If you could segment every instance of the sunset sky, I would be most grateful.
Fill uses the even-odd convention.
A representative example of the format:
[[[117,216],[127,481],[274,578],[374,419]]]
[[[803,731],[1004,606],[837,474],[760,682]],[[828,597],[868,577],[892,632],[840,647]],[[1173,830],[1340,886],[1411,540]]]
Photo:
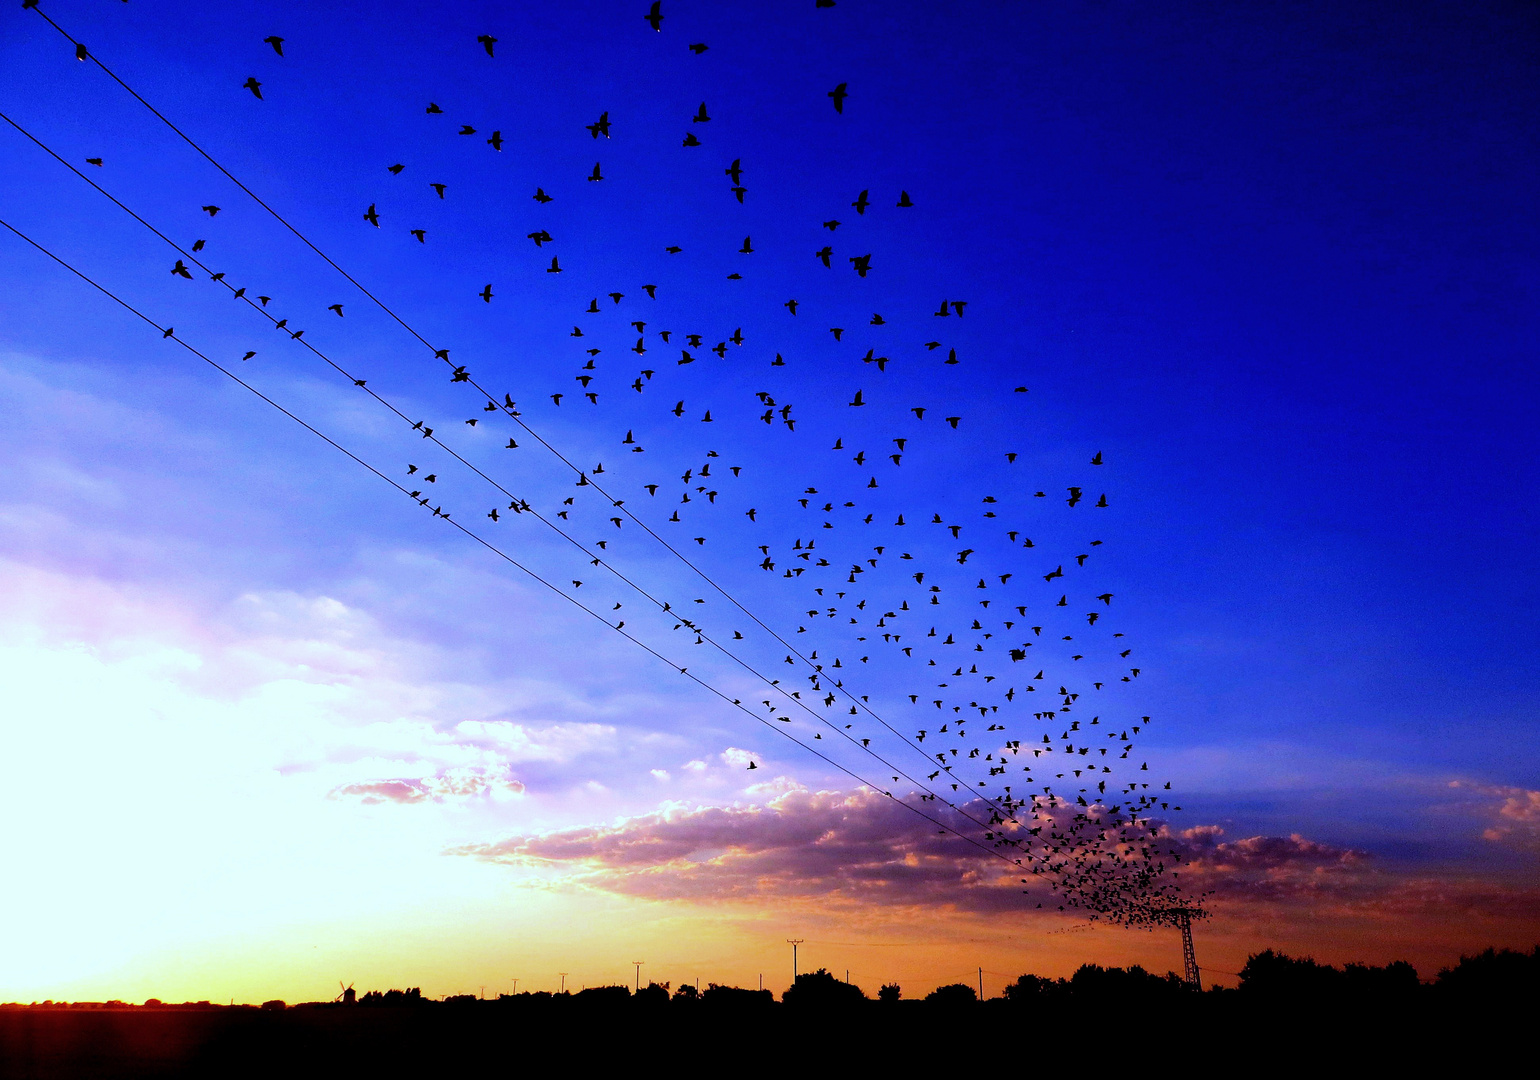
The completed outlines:
[[[444,347],[584,469],[602,462],[611,490],[768,625],[832,652],[855,642],[807,619],[807,588],[759,570],[759,545],[799,539],[797,497],[849,488],[883,519],[863,534],[856,509],[819,545],[898,544],[945,565],[956,547],[929,516],[973,514],[997,491],[1039,544],[1018,558],[1018,585],[1085,551],[1110,625],[1141,671],[1125,685],[1108,635],[1086,649],[1114,717],[1152,717],[1137,750],[1183,809],[1158,814],[1215,916],[1197,929],[1199,962],[1219,984],[1265,946],[1340,962],[1410,958],[1426,978],[1467,950],[1540,941],[1540,668],[1535,147],[1537,15],[1530,4],[1060,5],[665,0],[658,34],[639,0],[534,5],[43,0],[42,9],[433,345],[414,339],[30,10],[0,11],[0,111],[154,226],[256,296],[351,374],[343,378],[216,283],[168,274],[178,254],[10,125],[0,122],[0,216],[403,486],[434,473],[433,504],[692,673],[693,682],[438,519],[3,229],[0,236],[0,730],[2,1000],[323,999],[342,981],[438,994],[570,987],[645,979],[786,987],[796,937],[802,963],[915,994],[983,972],[988,993],[1024,971],[1063,976],[1085,961],[1181,969],[1178,939],[1036,910],[989,861],[860,781],[889,781],[858,752],[807,753],[812,726],[761,724],[701,685],[756,706],[765,684],[642,607],[580,554],[508,504],[350,383],[356,375],[523,499],[559,511],[573,478],[431,356]],[[678,559],[579,500],[566,524],[650,591],[744,638],[749,663],[778,676],[782,650]],[[845,679],[899,726],[912,725],[903,658],[874,655]],[[722,495],[671,524],[683,473],[709,462]],[[759,391],[796,406],[797,427],[760,421]],[[657,381],[633,395],[638,335]],[[681,336],[697,331],[699,364],[676,365]],[[893,356],[884,372],[858,361],[869,347]]]

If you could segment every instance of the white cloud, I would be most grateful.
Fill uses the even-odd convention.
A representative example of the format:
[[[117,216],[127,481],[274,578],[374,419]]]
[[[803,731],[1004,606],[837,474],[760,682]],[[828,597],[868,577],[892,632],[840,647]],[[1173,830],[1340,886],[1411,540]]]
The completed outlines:
[[[728,766],[739,769],[747,769],[751,763],[756,763],[760,755],[753,751],[734,747],[730,747],[721,754],[721,758]]]

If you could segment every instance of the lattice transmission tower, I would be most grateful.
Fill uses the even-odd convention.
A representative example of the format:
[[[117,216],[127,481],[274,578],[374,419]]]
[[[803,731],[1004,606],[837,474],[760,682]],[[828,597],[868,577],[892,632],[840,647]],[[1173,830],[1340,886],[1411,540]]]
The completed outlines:
[[[1180,931],[1182,936],[1184,968],[1183,980],[1192,989],[1201,991],[1202,987],[1199,967],[1196,961],[1191,926],[1193,911],[1187,908],[1172,908],[1159,913],[1169,918]],[[1197,916],[1202,917],[1203,913],[1199,911]]]

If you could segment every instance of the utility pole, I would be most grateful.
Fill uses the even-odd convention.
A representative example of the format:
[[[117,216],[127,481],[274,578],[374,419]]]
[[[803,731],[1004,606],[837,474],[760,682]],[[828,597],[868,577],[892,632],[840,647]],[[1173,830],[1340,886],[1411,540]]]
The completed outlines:
[[[485,999],[485,985],[480,985],[480,999]]]
[[[565,994],[565,978],[568,973],[566,972],[560,972],[559,974],[561,978],[561,992]]]
[[[978,969],[978,977],[979,999],[984,1001],[984,992],[982,980],[982,969],[980,965]]]
[[[787,943],[791,944],[793,948],[793,969],[794,983],[798,973],[797,956],[797,947],[806,939],[787,939]]]
[[[513,994],[516,995],[517,993],[517,984],[519,980],[518,978],[512,978],[513,990]]]
[[[758,987],[760,991],[763,991],[763,976],[761,972],[758,977]]]
[[[636,991],[639,991],[639,974],[640,968],[646,961],[632,961],[636,969],[636,983],[635,987]]]

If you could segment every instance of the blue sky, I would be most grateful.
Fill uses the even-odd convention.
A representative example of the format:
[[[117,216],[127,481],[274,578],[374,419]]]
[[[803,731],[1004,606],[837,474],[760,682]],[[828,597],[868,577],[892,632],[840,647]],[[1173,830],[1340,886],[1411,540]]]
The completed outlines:
[[[722,503],[688,507],[679,542],[768,621],[792,634],[807,593],[757,570],[757,546],[811,535],[800,489],[846,492],[875,514],[976,515],[985,492],[1007,500],[1039,547],[1028,557],[993,538],[979,555],[1028,579],[1101,539],[1088,566],[1143,667],[1136,688],[1109,687],[1117,714],[1157,718],[1140,750],[1183,797],[1172,827],[1222,825],[1228,838],[1299,835],[1407,874],[1513,884],[1532,872],[1536,757],[1534,275],[1534,14],[1519,5],[1144,10],[1120,3],[1060,8],[670,3],[655,35],[634,3],[512,11],[501,5],[256,5],[234,12],[138,1],[46,4],[49,13],[411,323],[586,467],[601,460],[630,505],[657,521],[714,449]],[[686,807],[758,804],[853,783],[732,712],[496,561],[16,241],[5,242],[0,322],[8,484],[0,542],[17,603],[6,632],[30,709],[7,723],[39,774],[84,756],[92,776],[113,774],[89,694],[65,708],[44,669],[152,716],[231,712],[204,752],[172,729],[137,745],[174,803],[185,777],[244,754],[286,829],[357,829],[434,867],[463,864],[438,852]],[[0,21],[0,109],[203,259],[263,295],[318,347],[535,502],[559,504],[572,480],[485,417],[442,366],[35,16],[18,8]],[[551,579],[636,606],[527,520],[484,521],[495,499],[218,287],[166,273],[176,254],[7,127],[0,214],[392,475],[442,470],[441,498]],[[632,529],[613,533],[616,564],[730,629],[732,611]],[[857,513],[819,540],[842,555],[886,541],[942,567],[956,548],[938,527],[862,531]],[[633,624],[746,701],[756,686],[639,611]],[[436,895],[484,903],[502,863],[424,873]],[[122,969],[50,967],[46,955],[17,991],[109,983]],[[906,668],[874,655],[869,682],[900,717]],[[656,385],[632,395],[631,319],[643,320]],[[408,802],[363,805],[348,789],[381,781],[417,781]],[[782,787],[747,790],[729,748],[757,753]],[[759,424],[758,390],[795,405],[798,429]],[[75,825],[40,833],[33,868],[80,841]],[[850,449],[882,461],[894,436],[911,440],[902,466],[853,466]],[[574,535],[610,537],[602,508],[572,511]],[[1068,484],[1111,493],[1108,509],[1063,506]],[[688,369],[656,333],[704,335]],[[44,784],[17,801],[35,812],[76,798]],[[592,341],[599,406],[574,382]],[[106,805],[152,808],[114,780]],[[29,743],[68,715],[79,736]],[[263,707],[310,718],[273,733]],[[741,206],[722,172],[737,158],[745,171]],[[965,317],[933,318],[941,298],[967,301]],[[858,362],[867,347],[894,358],[882,373]],[[1455,947],[1418,924],[1427,956]],[[836,115],[825,91],[844,81],[851,97]],[[766,665],[782,651],[762,640],[746,646]],[[611,138],[584,131],[607,111]]]

